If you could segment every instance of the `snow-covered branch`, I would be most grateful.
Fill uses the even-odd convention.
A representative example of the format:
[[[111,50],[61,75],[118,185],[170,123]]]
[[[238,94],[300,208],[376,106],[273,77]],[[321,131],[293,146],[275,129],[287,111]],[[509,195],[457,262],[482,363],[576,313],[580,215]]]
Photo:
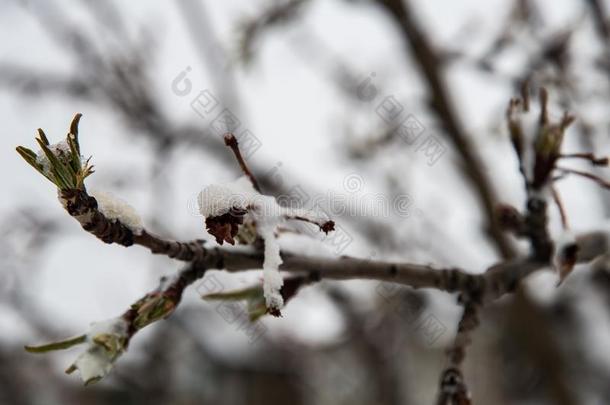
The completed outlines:
[[[90,330],[85,334],[62,341],[38,346],[25,346],[26,350],[33,353],[45,353],[50,351],[67,349],[80,344],[87,344],[86,348],[65,372],[69,374],[78,370],[85,385],[97,382],[106,376],[111,370],[115,362],[127,349],[132,338],[139,330],[152,323],[166,318],[172,314],[182,298],[185,288],[204,275],[205,269],[193,262],[177,274],[170,277],[163,277],[158,287],[134,303],[121,316],[100,322],[93,323]]]
[[[337,280],[364,279],[394,282],[415,288],[428,288],[449,292],[459,292],[464,306],[464,314],[453,350],[451,366],[446,371],[443,383],[461,378],[459,367],[464,355],[469,333],[476,325],[478,307],[515,290],[523,279],[537,271],[558,266],[565,278],[575,263],[591,261],[608,252],[610,233],[604,230],[582,235],[568,233],[554,241],[547,228],[548,194],[542,190],[554,181],[555,162],[561,157],[560,147],[563,132],[569,123],[566,117],[558,124],[551,124],[546,117],[546,95],[542,97],[539,129],[532,145],[516,141],[515,136],[524,133],[516,111],[509,112],[509,127],[529,192],[524,212],[505,204],[498,209],[500,226],[520,237],[529,239],[532,248],[529,255],[495,264],[482,273],[471,273],[455,268],[440,268],[428,265],[370,260],[344,256],[337,258],[307,256],[294,252],[281,251],[277,238],[278,228],[287,221],[297,220],[315,224],[326,233],[334,230],[334,222],[320,213],[283,207],[271,196],[262,194],[254,176],[241,156],[236,139],[227,136],[227,145],[233,150],[244,175],[232,182],[207,186],[199,195],[199,206],[209,233],[214,236],[218,245],[239,243],[249,245],[246,249],[206,246],[203,241],[179,242],[163,239],[147,231],[136,211],[125,202],[105,193],[90,194],[85,187],[84,179],[93,173],[88,159],[83,159],[78,142],[79,113],[74,119],[65,143],[51,145],[41,130],[38,141],[43,151],[37,154],[24,147],[16,148],[24,159],[57,187],[59,200],[68,213],[78,221],[84,229],[106,243],[116,243],[124,246],[141,245],[154,253],[189,262],[178,274],[163,280],[159,287],[136,302],[121,316],[110,321],[96,324],[85,334],[64,341],[36,347],[26,347],[31,352],[43,352],[67,348],[79,344],[87,344],[87,348],[67,371],[79,371],[85,383],[95,382],[108,373],[120,355],[124,353],[133,335],[147,325],[167,317],[176,309],[186,288],[211,268],[235,272],[263,268],[264,284],[244,291],[207,298],[224,299],[254,298],[251,316],[261,316],[265,313],[279,315],[285,300],[294,297],[301,286],[323,279]],[[528,162],[523,156],[528,145],[534,146],[534,159]],[[285,283],[280,271],[295,273]],[[513,101],[510,108],[517,108],[520,104]],[[541,158],[547,166],[540,170]]]

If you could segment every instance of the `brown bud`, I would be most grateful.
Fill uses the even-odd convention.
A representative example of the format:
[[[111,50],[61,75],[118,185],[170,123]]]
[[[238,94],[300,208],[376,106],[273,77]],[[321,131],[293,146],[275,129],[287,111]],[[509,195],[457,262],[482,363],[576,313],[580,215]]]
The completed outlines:
[[[232,245],[236,244],[234,238],[237,234],[239,230],[239,227],[244,221],[245,210],[235,208],[224,214],[219,216],[214,216],[206,218],[206,228],[209,234],[213,235],[221,246],[224,241]]]

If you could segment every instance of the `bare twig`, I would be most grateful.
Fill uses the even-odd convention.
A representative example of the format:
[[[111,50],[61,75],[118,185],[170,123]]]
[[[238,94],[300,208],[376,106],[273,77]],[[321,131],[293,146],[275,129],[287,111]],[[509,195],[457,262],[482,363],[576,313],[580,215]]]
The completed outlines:
[[[227,146],[231,149],[235,156],[241,168],[244,173],[250,180],[255,190],[261,193],[261,189],[255,177],[246,164],[240,151],[238,141],[232,133],[226,133],[224,136],[224,141]]]
[[[591,153],[573,153],[571,154],[561,154],[559,157],[562,159],[572,158],[579,159],[583,159],[589,161],[592,165],[597,166],[608,166],[609,162],[608,157],[598,157]]]
[[[551,191],[555,202],[559,211],[561,219],[563,229],[565,230],[569,229],[569,225],[566,212],[559,194],[556,189],[555,187],[551,187]]]
[[[595,182],[602,187],[606,189],[610,189],[610,182],[607,181],[599,177],[594,174],[570,168],[557,167],[558,170],[564,173],[568,174],[572,174],[591,180]]]
[[[321,231],[327,234],[335,229],[335,225],[334,221],[330,220],[324,220],[316,218],[304,217],[306,216],[293,215],[295,216],[286,216],[287,220],[288,219],[296,220],[313,224],[319,227]]]

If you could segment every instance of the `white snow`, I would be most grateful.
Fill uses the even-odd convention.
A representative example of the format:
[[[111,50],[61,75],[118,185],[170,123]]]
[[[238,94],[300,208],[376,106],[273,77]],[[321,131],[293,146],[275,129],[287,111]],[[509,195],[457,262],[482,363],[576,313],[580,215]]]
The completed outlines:
[[[110,220],[117,220],[127,227],[135,234],[141,234],[143,227],[141,218],[135,209],[125,201],[107,192],[97,191],[90,191],[89,194],[93,196],[98,202],[98,209],[104,216]]]
[[[264,295],[267,307],[281,309],[284,303],[280,291],[283,284],[283,279],[280,274],[279,267],[282,263],[279,244],[275,236],[275,229],[286,219],[281,215],[265,215],[267,211],[264,206],[270,206],[270,208],[277,204],[274,198],[265,196],[264,200],[259,198],[259,202],[266,202],[261,206],[257,206],[251,213],[255,219],[258,232],[264,241],[263,284]]]
[[[273,197],[260,194],[254,189],[250,180],[245,175],[234,181],[220,185],[209,185],[199,195],[198,200],[201,214],[206,217],[222,215],[234,208],[246,209],[256,224],[257,230],[264,241],[265,249],[263,268],[263,287],[267,308],[282,309],[283,301],[280,290],[284,282],[278,269],[282,262],[280,255],[280,247],[275,235],[275,230],[285,219],[285,209],[279,206]]]
[[[279,244],[275,236],[275,230],[285,219],[284,214],[285,210],[277,204],[275,198],[258,193],[253,187],[251,182],[245,175],[234,181],[220,185],[211,185],[202,190],[198,197],[200,212],[205,217],[222,215],[235,208],[245,209],[255,222],[259,235],[263,238],[265,246],[263,269],[263,288],[267,307],[279,309],[284,305],[280,290],[283,284],[283,280],[279,272],[279,267],[282,263]]]
[[[322,223],[329,220],[312,211],[283,207],[278,204],[274,197],[260,194],[253,187],[248,177],[243,176],[234,181],[220,185],[211,185],[202,190],[198,197],[200,212],[204,217],[223,215],[236,207],[247,211],[247,215],[255,221],[257,232],[264,241],[263,288],[267,307],[279,309],[283,308],[283,300],[280,291],[284,282],[278,268],[282,263],[279,244],[276,238],[275,231],[286,219],[296,217],[305,218],[314,223]]]
[[[70,146],[66,140],[53,144],[49,145],[48,147],[55,156],[62,161],[65,162],[69,159],[71,152]],[[49,160],[45,153],[41,149],[37,153],[37,157],[36,162],[43,166],[43,171],[46,175],[50,174],[51,165]]]
[[[216,216],[224,214],[233,208],[238,208],[245,209],[255,201],[261,194],[257,193],[250,181],[245,175],[234,181],[220,185],[210,185],[200,192],[198,197],[198,201],[200,212],[204,217],[212,216]]]
[[[95,322],[91,324],[90,331],[88,332],[88,336],[96,336],[102,334],[116,334],[121,335],[127,332],[127,324],[125,320],[121,317],[116,318],[112,318],[104,321]]]
[[[79,371],[82,381],[86,384],[100,379],[106,376],[111,370],[116,359],[123,353],[124,349],[122,343],[127,336],[127,324],[125,320],[120,317],[110,320],[94,323],[87,335],[88,348],[82,353],[81,353],[71,367],[69,368],[70,372],[75,369]],[[94,338],[103,336],[117,343],[117,346],[110,350],[104,346],[95,342]]]

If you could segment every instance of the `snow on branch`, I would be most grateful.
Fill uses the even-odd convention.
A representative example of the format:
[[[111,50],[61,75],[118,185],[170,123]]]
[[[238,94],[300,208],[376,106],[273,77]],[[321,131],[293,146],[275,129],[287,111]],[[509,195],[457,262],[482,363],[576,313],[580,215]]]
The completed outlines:
[[[36,346],[24,346],[27,351],[33,353],[45,353],[51,351],[67,349],[77,345],[86,344],[86,348],[67,369],[65,373],[70,374],[78,370],[81,378],[85,385],[93,384],[105,377],[112,369],[116,361],[127,349],[131,339],[138,331],[152,323],[169,317],[181,301],[184,290],[195,281],[203,277],[206,270],[195,261],[187,266],[177,274],[171,277],[163,277],[156,289],[150,292],[131,305],[129,309],[119,317],[100,322],[93,323],[89,331],[82,335],[57,342]]]
[[[229,183],[208,186],[199,193],[198,200],[200,212],[205,218],[206,229],[221,245],[225,242],[233,245],[236,239],[243,244],[254,243],[259,238],[264,242],[263,287],[268,312],[275,316],[280,316],[284,302],[281,292],[283,280],[278,268],[282,263],[279,244],[276,235],[278,228],[288,219],[299,220],[317,224],[324,233],[334,230],[334,222],[312,211],[283,207],[279,205],[274,197],[261,194],[256,178],[248,168],[240,152],[237,141],[233,134],[227,133],[224,138],[226,145],[230,147],[245,175]],[[254,232],[255,238],[251,238]]]
[[[108,192],[98,191],[89,192],[97,201],[99,212],[103,214],[108,219],[112,221],[118,221],[127,227],[135,234],[141,234],[143,230],[142,219],[135,209],[125,201]]]
[[[511,101],[508,117],[509,129],[526,183],[527,199],[523,212],[504,203],[497,211],[502,228],[530,241],[531,251],[529,255],[496,263],[483,273],[475,274],[455,268],[439,268],[428,265],[379,261],[349,257],[331,258],[282,253],[277,239],[278,227],[289,220],[306,221],[317,225],[323,233],[334,230],[334,221],[314,212],[281,207],[272,196],[263,194],[252,172],[248,169],[233,135],[227,134],[225,141],[235,155],[244,175],[229,183],[207,186],[199,195],[199,205],[207,230],[219,244],[236,242],[251,245],[251,250],[238,250],[221,247],[204,247],[203,241],[179,242],[163,239],[148,232],[136,211],[126,203],[105,193],[88,194],[84,181],[93,171],[88,159],[82,157],[78,140],[79,113],[74,118],[65,141],[51,145],[42,129],[38,133],[39,154],[20,146],[16,150],[27,162],[57,187],[60,201],[68,213],[77,220],[85,230],[107,243],[116,243],[124,246],[141,245],[156,253],[189,263],[177,275],[162,280],[158,288],[141,298],[119,317],[94,325],[87,333],[62,341],[40,346],[26,346],[27,351],[39,353],[86,344],[86,349],[66,371],[78,371],[86,384],[94,382],[108,374],[116,361],[127,349],[130,340],[138,330],[171,314],[179,304],[184,290],[209,269],[222,269],[232,272],[263,268],[264,285],[204,298],[211,299],[247,299],[253,319],[268,313],[278,316],[285,301],[293,297],[302,286],[324,279],[369,279],[395,282],[417,288],[431,288],[448,292],[460,292],[464,311],[455,343],[450,353],[451,366],[444,373],[441,386],[441,398],[467,401],[468,395],[460,368],[471,331],[476,327],[479,307],[517,289],[521,280],[534,272],[556,266],[564,279],[576,263],[593,261],[608,250],[610,234],[607,230],[574,236],[566,227],[564,234],[555,239],[550,237],[547,224],[548,199],[552,196],[552,183],[567,173],[578,174],[574,171],[557,167],[556,162],[562,159],[585,159],[597,166],[607,164],[607,160],[587,153],[562,154],[560,150],[564,131],[572,120],[567,114],[556,124],[548,118],[546,92],[542,92],[539,118],[529,130],[524,115],[530,110],[526,92],[521,101]],[[294,277],[282,279],[279,270],[296,273]],[[532,141],[523,142],[525,131],[534,136]],[[530,148],[532,158],[528,160],[525,148]]]
[[[143,226],[141,218],[135,209],[125,202],[109,193],[103,192],[88,193],[84,180],[93,173],[90,158],[84,159],[81,153],[78,137],[78,126],[81,116],[79,112],[73,119],[66,139],[51,145],[42,128],[38,130],[37,142],[42,149],[38,154],[22,146],[16,148],[18,153],[34,168],[57,187],[59,200],[68,213],[78,221],[85,230],[91,233],[106,243],[116,243],[126,246],[137,244],[147,247],[153,253],[166,255],[172,258],[188,261],[202,258],[204,254],[203,246],[198,240],[185,243],[165,240],[146,231]]]

